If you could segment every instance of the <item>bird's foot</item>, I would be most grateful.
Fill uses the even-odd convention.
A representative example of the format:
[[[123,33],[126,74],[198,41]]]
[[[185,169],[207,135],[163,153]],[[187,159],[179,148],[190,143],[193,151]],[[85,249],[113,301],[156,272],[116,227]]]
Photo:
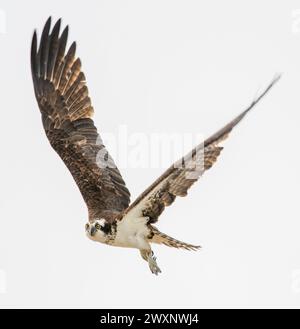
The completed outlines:
[[[156,275],[159,275],[157,274],[162,272],[161,271],[157,264],[156,259],[156,258],[153,253],[152,251],[148,257],[148,261],[149,267],[152,273]]]

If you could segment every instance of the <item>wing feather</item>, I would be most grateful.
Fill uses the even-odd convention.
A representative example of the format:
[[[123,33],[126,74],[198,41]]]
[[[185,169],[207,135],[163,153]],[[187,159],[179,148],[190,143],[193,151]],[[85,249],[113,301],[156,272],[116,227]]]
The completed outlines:
[[[68,26],[60,34],[61,20],[58,20],[50,32],[52,18],[48,18],[43,30],[38,51],[37,47],[37,35],[34,31],[31,49],[31,65],[34,88],[37,101],[41,112],[44,129],[51,145],[62,159],[70,171],[77,184],[88,207],[90,218],[92,220],[107,210],[121,212],[129,206],[130,194],[121,175],[114,162],[107,152],[92,120],[93,109],[86,84],[85,76],[81,69],[81,60],[75,56],[77,43],[73,42],[67,51]],[[102,156],[98,158],[100,150]]]
[[[266,94],[278,80],[281,76],[276,76],[273,80],[260,96],[253,101],[248,108],[217,132],[196,147],[184,157],[176,162],[138,197],[126,210],[123,217],[132,217],[133,211],[135,216],[141,216],[148,217],[150,223],[155,223],[165,208],[173,203],[177,196],[186,196],[189,189],[203,174],[207,170],[213,166],[220,154],[223,148],[220,143],[224,141],[232,130],[245,116]]]

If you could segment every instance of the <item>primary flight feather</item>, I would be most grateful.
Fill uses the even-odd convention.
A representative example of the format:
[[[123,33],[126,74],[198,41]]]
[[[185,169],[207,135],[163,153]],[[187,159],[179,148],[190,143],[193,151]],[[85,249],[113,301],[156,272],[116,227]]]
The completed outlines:
[[[59,19],[51,30],[51,17],[45,24],[38,46],[37,33],[34,32],[31,48],[31,68],[35,94],[41,114],[45,133],[51,145],[64,162],[71,173],[84,199],[88,209],[89,220],[86,226],[86,234],[92,240],[115,246],[134,248],[139,249],[142,257],[148,262],[151,272],[157,275],[160,271],[151,248],[151,243],[163,244],[172,247],[190,250],[197,250],[199,246],[184,243],[161,232],[153,225],[167,206],[173,203],[177,196],[185,196],[193,183],[198,180],[201,175],[214,164],[223,149],[220,143],[227,137],[230,132],[273,86],[280,76],[276,77],[259,97],[254,100],[246,110],[212,136],[197,146],[189,153],[170,167],[149,187],[130,205],[130,194],[118,169],[103,144],[92,119],[93,110],[80,60],[75,54],[77,45],[74,41],[67,50],[68,26],[61,33],[61,20]]]

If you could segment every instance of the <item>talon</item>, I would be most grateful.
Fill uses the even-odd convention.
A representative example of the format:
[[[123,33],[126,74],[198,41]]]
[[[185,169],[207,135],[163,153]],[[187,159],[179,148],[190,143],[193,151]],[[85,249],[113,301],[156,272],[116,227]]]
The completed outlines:
[[[156,257],[154,255],[153,250],[152,252],[149,256],[148,261],[149,267],[152,273],[156,275],[159,275],[157,274],[162,272],[161,271],[156,262]]]

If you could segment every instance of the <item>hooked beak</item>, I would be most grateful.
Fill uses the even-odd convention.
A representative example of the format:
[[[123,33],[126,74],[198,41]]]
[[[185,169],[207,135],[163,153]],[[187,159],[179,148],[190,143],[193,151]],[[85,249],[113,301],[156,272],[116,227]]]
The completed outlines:
[[[93,236],[95,235],[96,231],[95,227],[92,225],[90,228],[90,235]]]

